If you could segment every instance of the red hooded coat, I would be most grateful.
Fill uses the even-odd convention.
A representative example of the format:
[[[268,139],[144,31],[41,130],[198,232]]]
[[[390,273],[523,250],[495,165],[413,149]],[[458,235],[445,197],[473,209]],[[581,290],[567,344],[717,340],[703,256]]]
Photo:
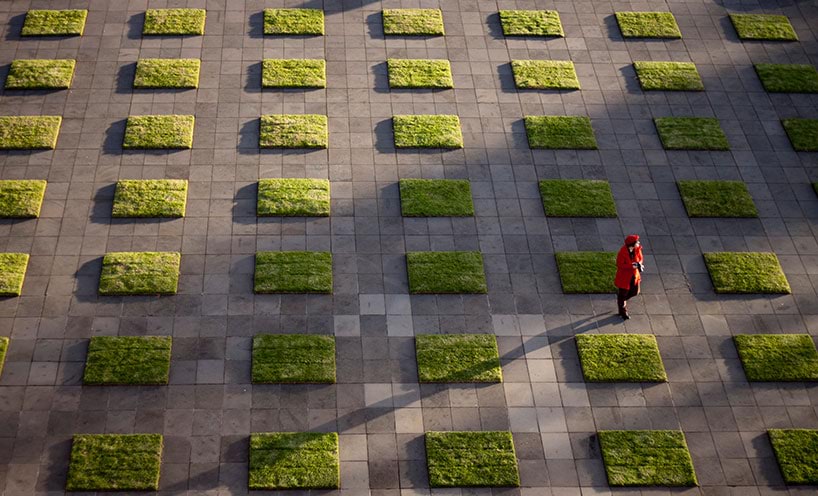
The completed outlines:
[[[633,254],[633,258],[631,258],[627,245],[623,245],[618,252],[616,260],[617,270],[614,283],[617,288],[626,289],[630,289],[632,280],[635,276],[635,283],[639,283],[641,279],[641,275],[636,267],[632,267],[634,262],[643,263],[642,246],[635,246]]]

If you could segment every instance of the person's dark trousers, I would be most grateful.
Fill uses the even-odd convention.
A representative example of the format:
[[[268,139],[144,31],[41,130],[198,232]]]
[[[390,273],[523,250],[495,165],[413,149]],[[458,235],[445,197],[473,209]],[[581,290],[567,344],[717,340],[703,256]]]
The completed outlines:
[[[620,315],[626,313],[626,302],[631,298],[639,294],[639,284],[631,284],[629,289],[618,288],[617,299],[618,307]]]

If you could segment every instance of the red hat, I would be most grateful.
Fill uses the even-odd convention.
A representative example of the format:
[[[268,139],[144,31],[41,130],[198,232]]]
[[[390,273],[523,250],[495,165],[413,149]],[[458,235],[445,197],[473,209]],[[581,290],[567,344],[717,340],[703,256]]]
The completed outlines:
[[[625,241],[624,240],[625,245],[632,245],[636,243],[639,239],[639,235],[634,234],[626,236]]]

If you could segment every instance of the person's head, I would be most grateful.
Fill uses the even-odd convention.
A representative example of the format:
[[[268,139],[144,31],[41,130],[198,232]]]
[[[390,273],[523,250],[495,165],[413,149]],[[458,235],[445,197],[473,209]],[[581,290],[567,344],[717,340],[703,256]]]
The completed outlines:
[[[624,244],[628,247],[629,251],[633,251],[636,247],[641,245],[641,242],[639,240],[639,236],[635,234],[634,234],[627,236],[625,239]]]

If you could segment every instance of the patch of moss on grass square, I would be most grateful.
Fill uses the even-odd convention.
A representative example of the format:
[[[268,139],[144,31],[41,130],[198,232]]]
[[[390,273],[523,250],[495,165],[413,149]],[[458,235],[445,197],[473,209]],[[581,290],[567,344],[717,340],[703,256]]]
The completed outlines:
[[[192,148],[195,119],[193,115],[145,115],[143,116],[130,116],[127,120],[123,148],[128,149],[187,149]]]
[[[257,210],[257,216],[301,216],[324,217],[330,215],[330,184],[328,180],[295,178],[291,179],[260,179],[258,187]]]
[[[729,150],[730,146],[717,118],[676,117],[654,118],[656,128],[664,148],[668,150],[701,150],[722,151]]]
[[[712,252],[703,254],[706,265],[716,293],[741,294],[791,294],[791,289],[775,253],[753,252]]]
[[[274,252],[256,252],[254,283],[254,290],[256,294],[269,293],[320,293],[331,294],[333,289],[332,256],[330,252],[298,252],[294,251]]]
[[[407,266],[409,285],[409,293],[414,294],[430,294],[487,293],[487,286],[481,252],[453,251],[455,252],[407,252]]]
[[[583,116],[525,116],[524,120],[529,147],[533,149],[597,149],[597,144],[591,123],[590,118]]]
[[[104,255],[99,285],[99,295],[152,295],[175,294],[177,290],[181,257],[180,253],[170,252],[111,252]]]
[[[637,61],[633,64],[642,89],[648,91],[653,90],[676,91],[703,91],[704,87],[700,76],[694,63],[682,62],[665,62]]]
[[[253,490],[259,489],[336,489],[340,487],[339,443],[337,433],[277,432],[275,433],[253,433],[250,437],[249,472],[249,488]]]
[[[499,354],[495,336],[486,334],[453,334],[451,335],[419,335],[415,337],[417,363],[419,382],[424,383],[493,383],[502,382],[502,371],[499,358]]]
[[[175,217],[184,217],[185,213],[188,187],[188,181],[168,179],[169,180],[121,180],[117,182],[113,203],[112,217],[141,217],[152,218]]]
[[[145,20],[143,28],[143,35],[203,35],[205,30],[206,14],[206,9],[180,8],[171,8],[169,9],[147,9],[145,16]]]
[[[443,217],[470,216],[474,215],[474,210],[469,180],[429,179],[401,179],[399,183],[402,215],[408,217]]]
[[[519,474],[513,439],[511,433],[498,431],[456,432],[426,432],[425,441],[429,483],[432,488],[455,487],[518,487],[520,483]]]
[[[597,335],[576,335],[576,341],[584,379],[589,382],[665,382],[667,378],[656,339],[653,335],[631,334],[599,334]]]
[[[277,114],[261,116],[260,124],[260,148],[328,148],[328,125],[327,116],[314,114]]]
[[[666,38],[677,39],[682,37],[680,30],[672,13],[668,12],[616,12],[615,15],[623,37],[628,38]]]
[[[745,40],[797,41],[798,37],[786,16],[782,15],[756,14],[730,14],[729,16],[739,38]]]
[[[60,116],[0,116],[0,150],[47,149],[55,149],[57,142],[62,119]]]
[[[394,142],[396,148],[463,148],[463,141],[459,117],[455,115],[394,115],[393,120]]]
[[[7,352],[9,344],[9,337],[0,337],[0,375],[1,377]]]
[[[254,337],[252,355],[252,383],[335,383],[336,379],[335,341],[332,336],[297,334],[259,334]]]
[[[794,93],[818,93],[818,71],[814,66],[807,64],[755,64],[755,69],[760,79],[765,90],[769,92]]]
[[[745,183],[741,181],[711,180],[689,180],[678,182],[678,188],[689,217],[753,218],[759,215]]]
[[[609,183],[603,180],[559,179],[539,181],[539,189],[545,213],[547,217],[617,217],[617,212],[615,203]]]
[[[818,352],[810,335],[804,334],[759,334],[757,335],[737,335],[733,337],[741,362],[748,380],[752,382],[778,382],[801,381],[807,382],[818,381]]]
[[[683,432],[670,430],[612,430],[597,432],[609,485],[614,486],[643,486],[688,487],[698,485],[695,472]]]
[[[5,89],[10,90],[39,89],[66,89],[70,87],[73,77],[76,61],[72,59],[17,59],[12,62],[5,84]]]
[[[24,253],[0,253],[0,296],[18,296],[22,293],[22,289],[29,260],[29,255]]]
[[[70,491],[97,491],[158,490],[163,446],[163,436],[159,434],[84,434],[74,435],[72,444],[66,489]]]
[[[384,9],[382,13],[384,32],[385,35],[432,36],[445,34],[442,11],[438,9]]]
[[[133,88],[154,89],[182,89],[198,87],[201,63],[200,59],[139,59],[137,63]]]
[[[326,88],[326,76],[325,61],[321,59],[265,59],[262,64],[262,87],[267,88]]]
[[[453,88],[453,80],[449,60],[403,59],[387,59],[389,84],[391,88]]]
[[[58,36],[83,35],[88,10],[74,9],[72,10],[28,10],[21,33],[22,36]]]
[[[317,9],[280,8],[282,9],[264,9],[264,35],[324,35],[324,14],[322,10]]]
[[[580,89],[580,84],[577,77],[573,62],[569,61],[549,60],[512,60],[511,64],[516,87],[520,89]]]
[[[554,10],[499,10],[499,16],[504,36],[552,36],[561,37],[565,35],[561,23],[559,13]]]
[[[791,485],[818,485],[818,430],[810,429],[769,429],[768,434],[778,464],[785,482]]]
[[[614,279],[616,272],[616,253],[610,252],[557,252],[555,256],[563,291],[564,293],[591,294],[602,294],[615,293]]]
[[[793,147],[797,151],[813,152],[818,151],[818,119],[807,119],[794,118],[782,120],[782,124]]]
[[[47,183],[45,180],[0,180],[0,218],[35,218],[39,216]]]
[[[95,336],[90,340],[83,378],[84,385],[150,385],[167,384],[169,379],[172,339],[168,336]]]

